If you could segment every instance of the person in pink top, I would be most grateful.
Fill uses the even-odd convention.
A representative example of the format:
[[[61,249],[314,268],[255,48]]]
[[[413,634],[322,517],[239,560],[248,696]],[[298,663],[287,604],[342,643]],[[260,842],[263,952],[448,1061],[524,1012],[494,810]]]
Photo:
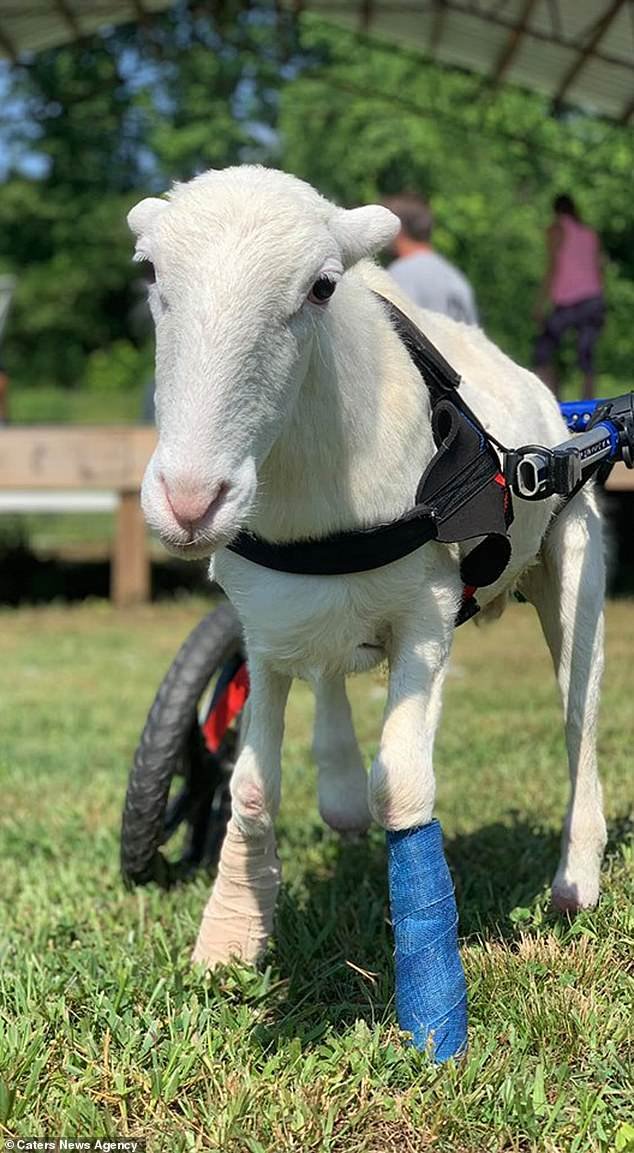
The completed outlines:
[[[534,359],[536,371],[558,396],[558,378],[554,362],[556,353],[566,332],[571,329],[576,331],[578,363],[584,377],[583,400],[594,397],[594,353],[596,342],[604,322],[605,312],[602,281],[602,257],[598,234],[583,224],[572,198],[567,195],[558,195],[553,203],[555,218],[547,231],[548,265],[536,309],[536,318],[541,326],[536,342]]]

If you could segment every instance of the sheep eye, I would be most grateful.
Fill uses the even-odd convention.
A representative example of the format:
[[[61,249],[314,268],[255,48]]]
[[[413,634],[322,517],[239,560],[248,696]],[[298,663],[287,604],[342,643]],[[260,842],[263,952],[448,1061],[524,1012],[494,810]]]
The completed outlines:
[[[317,304],[323,304],[327,302],[334,293],[336,286],[336,282],[325,275],[321,275],[314,283],[308,296],[308,300]]]
[[[156,276],[154,264],[142,251],[136,251],[133,258],[134,263],[140,265],[142,270],[142,282],[146,284],[152,284],[156,283]]]

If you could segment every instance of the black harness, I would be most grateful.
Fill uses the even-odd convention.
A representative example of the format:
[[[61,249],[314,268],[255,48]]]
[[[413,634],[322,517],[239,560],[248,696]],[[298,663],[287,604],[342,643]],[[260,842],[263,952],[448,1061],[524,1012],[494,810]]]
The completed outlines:
[[[301,575],[342,575],[376,569],[406,556],[428,542],[457,543],[476,538],[485,538],[462,560],[461,575],[465,589],[458,624],[479,610],[474,595],[477,588],[494,583],[506,568],[512,551],[507,531],[513,519],[512,497],[492,439],[459,393],[460,377],[432,343],[396,305],[380,296],[398,334],[428,388],[432,412],[432,431],[437,451],[418,482],[414,506],[395,521],[370,527],[339,532],[320,538],[278,543],[270,542],[244,530],[227,547],[239,555],[266,568]]]

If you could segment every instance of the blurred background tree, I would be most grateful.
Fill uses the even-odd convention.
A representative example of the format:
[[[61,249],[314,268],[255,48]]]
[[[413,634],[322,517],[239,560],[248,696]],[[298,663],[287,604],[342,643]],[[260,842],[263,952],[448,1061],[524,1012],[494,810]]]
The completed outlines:
[[[140,330],[136,321],[139,269],[131,264],[131,240],[125,224],[126,211],[142,194],[161,191],[175,179],[186,179],[205,168],[252,160],[268,161],[276,151],[277,96],[294,48],[291,21],[272,20],[266,11],[256,16],[227,4],[221,21],[197,16],[187,9],[176,8],[146,27],[126,27],[37,55],[28,65],[8,71],[4,101],[4,174],[0,188],[0,268],[19,274],[4,352],[14,383],[99,387],[108,380],[110,391],[132,387],[149,364],[147,348],[139,347]]]
[[[551,201],[558,192],[571,191],[587,221],[600,231],[609,259],[607,273],[608,322],[600,345],[600,369],[611,376],[631,379],[634,347],[628,318],[634,304],[634,225],[629,188],[634,159],[631,135],[618,126],[574,112],[553,119],[545,98],[506,86],[492,91],[480,77],[422,63],[419,57],[312,21],[305,21],[302,44],[324,63],[303,70],[283,92],[279,123],[285,166],[343,203],[364,202],[404,190],[421,192],[431,200],[435,220],[434,245],[465,271],[475,288],[483,326],[500,345],[523,363],[530,363],[535,294],[544,269],[544,231],[551,218]]]
[[[483,79],[426,63],[423,59],[306,18],[300,24],[276,8],[225,3],[215,18],[178,7],[147,25],[123,28],[36,56],[29,65],[7,70],[1,133],[0,270],[15,271],[19,279],[4,351],[15,385],[51,384],[106,393],[137,390],[150,366],[149,337],[134,323],[139,271],[130,261],[131,245],[125,225],[126,210],[138,198],[209,167],[249,161],[281,166],[314,183],[326,194],[349,206],[407,188],[430,197],[436,220],[435,245],[465,270],[475,287],[485,328],[510,353],[528,364],[533,331],[532,308],[544,261],[543,238],[555,192],[572,191],[589,223],[600,230],[608,256],[607,287],[609,320],[598,353],[604,391],[613,391],[631,379],[634,234],[629,188],[634,152],[630,135],[616,126],[575,112],[554,120],[542,98],[511,88],[489,89]]]

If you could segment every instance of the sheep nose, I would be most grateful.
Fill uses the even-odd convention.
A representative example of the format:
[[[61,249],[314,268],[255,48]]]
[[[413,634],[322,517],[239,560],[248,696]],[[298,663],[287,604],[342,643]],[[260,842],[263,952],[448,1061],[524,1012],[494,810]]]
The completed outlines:
[[[221,482],[212,486],[197,484],[178,478],[170,478],[169,483],[164,475],[161,477],[167,501],[174,516],[181,527],[192,530],[208,520],[229,487],[226,482]]]

